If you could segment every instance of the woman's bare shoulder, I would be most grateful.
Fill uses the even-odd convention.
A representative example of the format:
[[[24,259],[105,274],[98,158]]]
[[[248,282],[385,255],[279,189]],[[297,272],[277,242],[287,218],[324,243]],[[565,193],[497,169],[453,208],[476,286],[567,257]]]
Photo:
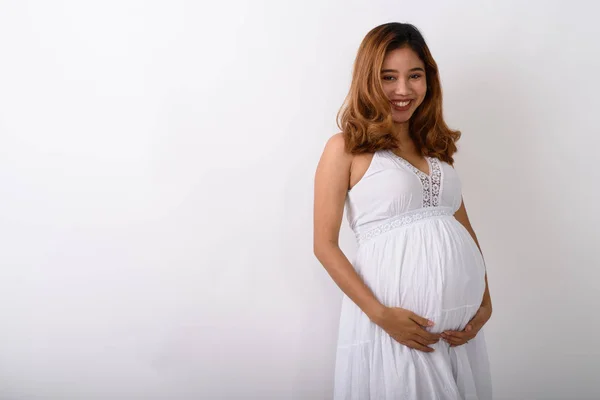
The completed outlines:
[[[326,143],[326,147],[333,148],[333,151],[335,151],[339,153],[345,153],[345,139],[342,132],[339,132],[334,134],[329,137]]]
[[[323,152],[322,158],[333,160],[337,163],[347,164],[348,166],[352,163],[353,155],[346,150],[344,135],[340,132],[335,134],[334,134],[327,139]]]

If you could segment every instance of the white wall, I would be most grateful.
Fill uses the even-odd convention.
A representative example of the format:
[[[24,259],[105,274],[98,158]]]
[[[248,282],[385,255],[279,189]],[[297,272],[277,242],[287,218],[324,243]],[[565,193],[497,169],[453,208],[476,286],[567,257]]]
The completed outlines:
[[[374,25],[394,20],[413,23],[421,29],[441,69],[447,122],[463,132],[456,164],[463,180],[465,202],[486,257],[495,315],[486,327],[496,399],[598,399],[600,391],[596,381],[600,352],[594,335],[600,327],[597,288],[600,277],[598,128],[600,48],[597,43],[599,6],[590,1],[425,1],[242,1],[229,2],[155,1],[4,1],[0,8],[0,400],[185,399],[327,399],[331,397],[335,343],[341,293],[312,254],[312,194],[314,170],[326,139],[337,131],[334,118],[348,88],[352,61],[361,39]],[[356,250],[350,230],[344,222],[342,245],[349,256]]]

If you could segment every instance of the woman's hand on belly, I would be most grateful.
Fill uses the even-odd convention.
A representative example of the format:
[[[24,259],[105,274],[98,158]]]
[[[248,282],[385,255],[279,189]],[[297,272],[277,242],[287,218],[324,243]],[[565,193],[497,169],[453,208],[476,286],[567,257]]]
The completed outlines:
[[[473,317],[465,327],[464,331],[456,331],[448,330],[441,333],[441,337],[449,343],[451,347],[462,345],[474,338],[481,329],[490,318],[492,310],[489,306],[481,306]]]
[[[398,307],[385,307],[382,313],[373,321],[378,325],[394,339],[398,342],[411,348],[426,352],[431,352],[435,350],[428,346],[438,342],[441,337],[440,333],[432,333],[424,329],[423,326],[427,327],[433,326],[433,322],[416,314],[409,310]]]

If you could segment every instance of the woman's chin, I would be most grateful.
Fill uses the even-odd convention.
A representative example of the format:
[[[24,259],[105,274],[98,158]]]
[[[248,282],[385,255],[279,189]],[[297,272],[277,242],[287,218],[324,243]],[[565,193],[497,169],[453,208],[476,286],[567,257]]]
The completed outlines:
[[[392,118],[394,123],[399,124],[406,123],[410,120],[410,116],[400,117],[393,116],[393,118]]]
[[[410,111],[412,110],[406,110],[409,112],[398,112],[393,110],[392,113],[392,118],[394,122],[398,124],[405,123],[409,121],[413,114],[414,113]]]

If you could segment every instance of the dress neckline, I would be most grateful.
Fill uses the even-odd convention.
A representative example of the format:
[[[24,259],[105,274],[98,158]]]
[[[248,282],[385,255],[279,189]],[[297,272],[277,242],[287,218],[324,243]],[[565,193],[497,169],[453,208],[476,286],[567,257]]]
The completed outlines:
[[[425,161],[426,159],[428,165],[429,173],[427,173],[421,170],[404,158],[400,156],[395,153],[390,149],[386,149],[391,155],[399,160],[404,164],[410,169],[418,175],[422,174],[428,178],[432,177],[433,170],[432,165],[430,158],[431,157],[425,156],[424,155]]]

